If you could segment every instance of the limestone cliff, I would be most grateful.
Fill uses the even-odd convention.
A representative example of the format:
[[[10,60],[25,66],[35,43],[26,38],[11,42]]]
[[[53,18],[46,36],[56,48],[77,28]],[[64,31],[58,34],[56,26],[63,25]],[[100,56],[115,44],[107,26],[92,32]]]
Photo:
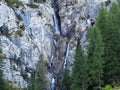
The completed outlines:
[[[109,0],[54,0],[48,0],[44,3],[38,3],[32,2],[32,4],[36,5],[36,8],[33,8],[30,2],[32,1],[28,0],[18,0],[22,2],[22,6],[19,6],[19,8],[16,4],[14,7],[10,7],[4,0],[1,0],[0,3],[0,48],[1,46],[3,52],[6,56],[6,59],[4,61],[4,78],[12,82],[17,87],[18,87],[22,88],[27,87],[27,82],[25,79],[24,74],[26,77],[30,77],[32,71],[36,70],[35,66],[41,53],[43,53],[44,56],[48,66],[48,73],[46,76],[50,82],[53,78],[59,82],[60,79],[64,68],[72,69],[72,63],[74,59],[74,55],[77,44],[77,42],[80,38],[84,51],[86,51],[86,45],[88,45],[88,43],[86,37],[87,32],[88,28],[92,26],[94,23],[98,14],[101,3],[101,2],[105,3]],[[112,2],[116,0],[111,0],[111,2],[105,7],[110,7],[111,3]],[[10,58],[14,58],[13,62]]]

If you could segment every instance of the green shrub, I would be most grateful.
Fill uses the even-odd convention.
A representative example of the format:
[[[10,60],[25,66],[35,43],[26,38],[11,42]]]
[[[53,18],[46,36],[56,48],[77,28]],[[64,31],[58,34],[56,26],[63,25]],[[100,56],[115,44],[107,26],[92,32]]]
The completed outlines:
[[[86,17],[83,15],[80,16],[81,19],[85,19]]]
[[[31,2],[29,2],[31,3],[26,5],[32,8],[38,8],[38,5],[34,4]]]
[[[18,29],[15,33],[16,37],[17,35],[21,37],[23,36],[23,33],[21,29],[19,31]]]
[[[39,3],[46,2],[46,0],[34,0],[34,2]]]
[[[16,5],[16,6],[21,7],[19,6],[23,6],[23,3],[17,0],[5,0],[8,6],[12,8]]]
[[[2,49],[0,47],[0,59],[6,59],[6,55],[2,53]]]
[[[45,62],[43,54],[41,54],[38,61],[36,65],[36,72],[32,72],[31,75],[31,77],[28,82],[29,82],[28,86],[28,90],[46,90],[48,87],[48,82],[46,78],[47,70],[46,65],[45,67],[46,63],[46,60]]]
[[[114,87],[113,90],[120,90],[120,86],[116,86],[118,87]]]
[[[112,86],[108,85],[106,85],[104,89],[103,87],[103,90],[112,90]]]

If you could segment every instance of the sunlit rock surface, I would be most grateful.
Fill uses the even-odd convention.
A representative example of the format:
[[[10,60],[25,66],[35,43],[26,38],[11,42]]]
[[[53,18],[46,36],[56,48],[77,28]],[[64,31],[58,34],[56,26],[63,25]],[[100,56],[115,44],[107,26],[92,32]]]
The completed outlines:
[[[9,35],[3,35],[3,33],[0,34],[0,45],[2,48],[3,52],[6,56],[6,59],[4,60],[5,64],[4,69],[4,78],[9,80],[13,82],[17,87],[21,87],[22,88],[27,87],[27,83],[23,76],[25,73],[26,77],[29,77],[30,76],[30,72],[35,69],[35,65],[39,59],[40,54],[43,53],[46,61],[49,62],[49,60],[51,56],[54,52],[54,48],[52,35],[53,29],[52,31],[53,24],[52,15],[54,14],[53,9],[52,9],[50,4],[47,3],[43,4],[39,4],[39,8],[33,9],[25,5],[24,7],[17,8],[11,9],[13,8],[8,7],[6,3],[1,1],[2,4],[0,6],[0,27],[4,26],[8,27],[8,31]],[[23,3],[29,3],[29,0],[22,0],[20,0],[25,2]],[[14,58],[13,59],[11,62],[10,58]],[[21,30],[20,31],[20,32],[17,31]],[[18,60],[20,61],[15,61]],[[28,69],[27,71],[25,70]],[[21,27],[22,25],[22,29]]]

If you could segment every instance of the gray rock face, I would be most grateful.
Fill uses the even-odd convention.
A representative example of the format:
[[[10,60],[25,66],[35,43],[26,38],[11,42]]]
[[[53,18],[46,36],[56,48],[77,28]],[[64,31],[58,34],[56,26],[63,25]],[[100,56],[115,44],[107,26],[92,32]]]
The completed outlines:
[[[25,4],[28,4],[30,0],[19,0],[23,2],[24,6],[24,7],[15,8],[13,9],[7,6],[7,5],[4,0],[1,1],[0,2],[0,27],[6,26],[1,30],[5,30],[4,29],[8,32],[6,34],[2,34],[0,29],[0,47],[2,47],[3,53],[6,54],[6,59],[3,61],[5,62],[4,67],[4,78],[9,80],[12,81],[15,86],[18,87],[22,88],[27,87],[28,83],[27,84],[26,78],[28,78],[31,76],[31,72],[35,70],[36,68],[36,64],[38,60],[41,53],[43,53],[45,59],[50,67],[49,73],[45,76],[47,77],[49,81],[53,80],[52,77],[55,77],[55,80],[60,78],[63,70],[63,66],[65,62],[66,64],[66,68],[68,68],[72,71],[72,62],[73,64],[75,49],[76,51],[77,41],[80,39],[84,51],[87,52],[86,47],[88,44],[86,37],[87,31],[92,25],[92,21],[95,21],[98,14],[98,10],[100,6],[101,2],[105,2],[108,0],[57,0],[56,2],[58,6],[58,8],[53,10],[50,0],[43,4],[36,4],[40,8],[34,8],[36,9],[31,8]],[[61,30],[61,34],[56,34],[55,31],[56,28],[53,20],[53,16],[54,16],[56,11],[58,12],[61,26],[59,26]],[[67,52],[67,58],[66,56],[66,52],[68,45],[69,42],[69,52]],[[112,0],[112,2],[114,1],[116,0]],[[66,57],[66,61],[64,61],[65,59]]]
[[[7,27],[8,27],[8,32],[7,30],[8,35],[0,34],[0,45],[2,48],[3,53],[6,54],[6,60],[3,61],[5,62],[4,69],[4,78],[9,80],[12,81],[15,86],[22,88],[27,87],[27,82],[25,79],[25,78],[30,77],[32,71],[35,70],[35,66],[37,62],[39,59],[40,54],[43,53],[46,61],[49,63],[49,60],[52,54],[54,54],[55,50],[55,48],[53,44],[52,31],[51,27],[53,27],[52,15],[54,14],[53,10],[50,5],[49,2],[44,4],[45,5],[41,4],[40,3],[39,8],[33,9],[25,5],[24,7],[16,8],[12,9],[6,5],[6,3],[2,1],[0,1],[2,3],[0,6],[0,27],[4,25]],[[42,15],[40,17],[39,14],[41,11]]]
[[[58,83],[60,81],[62,74],[61,76],[63,69],[65,63],[66,67],[67,68],[71,71],[72,71],[72,67],[74,59],[74,56],[78,40],[80,40],[84,53],[87,54],[87,50],[86,48],[89,43],[88,42],[86,37],[88,29],[93,26],[97,17],[99,12],[99,8],[100,8],[102,2],[104,3],[108,0],[58,0],[57,2],[59,9],[59,15],[61,23],[61,31],[63,36],[57,36],[56,41],[56,54],[54,60],[55,58],[54,64],[54,68],[53,70],[55,75],[56,75]],[[67,57],[67,61],[66,58],[66,52],[68,43],[69,41],[69,51]],[[106,7],[108,8],[111,6],[109,5]],[[59,90],[58,87],[57,89]]]
[[[65,43],[65,42],[71,41],[70,46],[69,59],[67,67],[71,69],[71,67],[75,51],[77,43],[77,40],[80,39],[82,47],[85,53],[87,52],[86,47],[88,45],[87,38],[86,39],[87,32],[92,25],[93,25],[95,21],[97,16],[98,16],[100,5],[101,7],[101,3],[104,3],[108,0],[58,0],[58,2],[57,2],[59,6],[59,14],[61,21],[61,30],[63,33],[67,33],[68,36],[66,37],[70,38],[63,42]],[[114,0],[110,1],[112,2],[116,1]],[[69,33],[69,32],[71,32],[70,36]]]

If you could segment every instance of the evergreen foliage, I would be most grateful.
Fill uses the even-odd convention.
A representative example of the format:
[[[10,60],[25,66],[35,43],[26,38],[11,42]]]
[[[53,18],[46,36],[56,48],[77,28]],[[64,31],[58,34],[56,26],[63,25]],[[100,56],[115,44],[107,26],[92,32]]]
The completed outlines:
[[[106,22],[107,11],[104,7],[103,5],[102,5],[99,11],[99,14],[95,25],[100,31],[101,29],[101,33],[103,33],[102,30],[103,32],[106,28],[106,24],[105,20]]]
[[[78,44],[75,55],[74,60],[75,58],[73,66],[72,79],[72,90],[86,90],[87,88],[87,67],[86,60],[81,47],[80,43],[78,43]]]
[[[39,60],[37,66],[36,65],[37,76],[40,88],[39,89],[39,90],[43,90],[47,88],[48,84],[46,77],[47,72],[46,63],[44,59],[44,57],[42,53],[39,58]]]
[[[47,70],[46,66],[45,65],[46,63],[42,54],[40,55],[39,60],[36,66],[36,72],[34,72],[31,74],[31,78],[27,89],[22,89],[16,88],[10,83],[6,80],[5,80],[1,77],[3,77],[3,69],[2,71],[3,64],[3,60],[5,57],[6,56],[2,53],[2,49],[0,49],[0,90],[46,90],[47,86],[48,86],[48,82],[46,78]],[[16,56],[16,55],[12,58],[9,59],[14,60],[14,62],[18,61],[17,57]]]
[[[2,53],[2,49],[0,47],[0,90],[23,90],[21,89],[16,88],[12,85],[10,84],[12,83],[10,83],[6,80],[3,79],[3,69],[2,71],[3,64],[3,60],[5,57],[6,56]]]
[[[75,55],[74,60],[75,58],[73,65],[72,74],[71,78],[70,78],[68,70],[65,70],[63,75],[62,84],[63,90],[71,90],[69,89],[76,90],[101,90],[104,81],[104,85],[107,85],[103,90],[111,90],[108,88],[112,88],[112,87],[106,84],[114,85],[112,86],[119,85],[120,83],[120,0],[118,0],[119,2],[118,4],[114,3],[113,4],[109,11],[108,11],[102,6],[99,12],[99,15],[97,19],[96,23],[93,28],[89,30],[88,35],[88,39],[89,43],[88,47],[87,58],[84,54],[81,47],[80,43],[78,41],[78,44]],[[36,66],[36,73],[34,70],[33,73],[31,75],[31,79],[28,88],[28,90],[46,90],[48,85],[48,83],[46,77],[47,70],[45,65],[46,63],[42,54],[41,54],[38,62]],[[2,78],[3,77],[3,73],[2,69],[3,61],[2,62],[3,56],[1,48],[0,51],[0,90],[19,90],[15,88]],[[19,0],[5,0],[10,7],[11,7],[15,6],[13,5],[18,3],[18,5],[21,4],[17,1]],[[38,6],[35,4],[31,3],[27,5],[29,5],[33,8],[37,8]],[[34,2],[41,3],[41,2],[45,2],[47,0],[34,0]],[[5,35],[8,35],[8,28],[4,26],[5,31],[6,29]],[[16,60],[15,58],[14,60],[18,61],[15,55]],[[72,80],[72,84],[71,82]]]
[[[2,58],[3,60],[2,55],[2,50],[0,48],[0,90],[5,90],[5,88],[4,81],[2,77],[3,77],[3,71],[1,70],[2,68]]]
[[[46,2],[46,0],[34,0],[34,2],[39,3]]]
[[[39,85],[38,84],[35,72],[32,72],[30,82],[28,86],[28,90],[38,90]]]
[[[17,7],[22,6],[23,6],[23,3],[18,0],[5,0],[8,6],[12,8],[15,6],[13,5],[19,6]]]
[[[32,2],[28,3],[30,4],[25,4],[32,8],[36,8],[40,7]]]
[[[110,84],[113,85],[119,85],[120,83],[120,52],[120,20],[120,4],[113,3],[113,4],[109,11],[108,11],[102,6],[99,12],[99,15],[97,19],[96,23],[92,29],[88,31],[88,39],[89,43],[87,57],[87,62],[85,62],[85,56],[81,53],[82,49],[80,49],[79,45],[78,45],[75,56],[75,60],[73,65],[72,82],[72,90],[101,90],[102,88],[103,83],[104,81],[104,85]],[[83,84],[87,85],[88,88],[84,88],[84,89],[81,88],[82,84],[80,84],[84,81],[85,83]],[[86,72],[86,69],[84,68],[87,68],[87,75],[84,73],[82,72]],[[84,79],[82,78],[83,79],[80,78],[84,76]],[[86,83],[87,81],[87,84],[84,84]],[[83,64],[80,64],[81,63]],[[86,66],[88,67],[85,67]],[[85,79],[86,78],[88,79]]]
[[[103,66],[104,62],[103,57],[102,57],[104,53],[104,49],[103,45],[102,38],[100,30],[99,31],[97,27],[94,27],[89,31],[88,36],[89,40],[88,38],[89,43],[88,50],[88,57],[87,61],[88,67],[88,72],[87,70],[88,74],[88,87],[89,85],[88,89],[91,90],[100,90],[101,88],[102,82],[103,82],[102,78],[103,74]]]
[[[114,3],[113,4],[109,11],[107,12],[103,6],[100,10],[99,17],[98,17],[96,25],[99,30],[101,30],[102,36],[103,36],[104,48],[105,46],[104,53],[104,59],[105,63],[104,72],[104,83],[107,84],[120,84],[120,59],[119,61],[120,57],[120,52],[119,54],[120,48],[120,23],[119,19],[120,21],[120,6],[118,2],[118,4]]]
[[[70,90],[71,83],[71,79],[69,75],[69,72],[66,68],[63,74],[62,85],[62,89],[65,90]]]
[[[34,72],[31,74],[31,78],[28,88],[28,90],[46,90],[47,86],[48,86],[48,82],[46,78],[47,68],[46,70],[45,64],[47,63],[45,63],[43,55],[41,54],[39,58],[39,60],[36,66],[36,72]]]

